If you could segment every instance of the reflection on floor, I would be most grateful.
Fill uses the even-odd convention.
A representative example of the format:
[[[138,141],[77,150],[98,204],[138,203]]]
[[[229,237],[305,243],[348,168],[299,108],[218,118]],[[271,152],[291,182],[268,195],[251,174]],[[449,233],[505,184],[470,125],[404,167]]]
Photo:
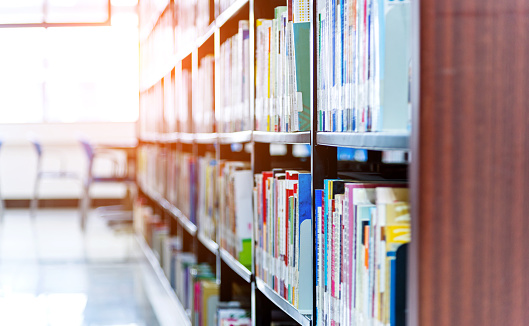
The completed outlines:
[[[170,300],[166,298],[148,263],[144,258],[131,234],[115,232],[107,227],[104,220],[92,212],[85,235],[80,231],[78,212],[74,210],[40,209],[35,219],[30,218],[28,210],[7,210],[0,228],[0,325],[63,325],[67,326],[82,325],[135,325],[139,326],[178,325],[177,321],[171,320]],[[156,304],[151,305],[153,298]]]

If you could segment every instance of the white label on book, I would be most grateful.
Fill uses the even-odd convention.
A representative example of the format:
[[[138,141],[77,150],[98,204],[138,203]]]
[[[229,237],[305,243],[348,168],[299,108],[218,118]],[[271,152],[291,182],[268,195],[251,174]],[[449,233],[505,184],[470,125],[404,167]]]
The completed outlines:
[[[303,100],[302,93],[300,92],[296,92],[295,97],[295,108],[297,112],[302,112],[303,110]]]

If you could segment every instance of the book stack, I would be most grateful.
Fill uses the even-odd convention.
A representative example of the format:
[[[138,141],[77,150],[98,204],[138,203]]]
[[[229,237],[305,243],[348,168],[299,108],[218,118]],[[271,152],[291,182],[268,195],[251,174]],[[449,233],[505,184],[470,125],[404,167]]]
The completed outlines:
[[[175,83],[174,72],[165,76],[163,80],[164,84],[163,93],[164,102],[163,103],[163,122],[164,124],[163,128],[163,132],[170,133],[177,132],[177,121],[175,101],[175,93],[174,91],[175,87]]]
[[[239,21],[238,28],[238,33],[221,44],[219,60],[220,68],[220,81],[221,88],[219,93],[221,109],[218,118],[220,132],[230,132],[246,130],[251,130],[252,126],[249,97],[251,81],[250,79],[249,50],[249,30],[248,21]]]
[[[217,312],[218,326],[252,326],[251,317],[251,311],[237,307],[231,307],[228,305],[226,303],[224,307],[222,302]]]
[[[192,125],[191,121],[192,113],[192,76],[191,72],[187,69],[181,69],[179,77],[175,83],[175,92],[177,103],[177,123],[179,128],[179,132],[186,133],[192,133]]]
[[[311,181],[311,176],[309,172],[275,169],[255,175],[255,182],[254,195],[255,209],[254,213],[256,251],[256,276],[260,278],[286,300],[301,311],[310,311],[312,307],[312,256]]]
[[[230,8],[228,7],[237,1],[235,0],[215,0],[215,7],[219,9],[219,11],[216,11],[221,13],[223,12],[227,9]]]
[[[133,227],[135,231],[139,234],[145,234],[144,227],[145,229],[145,221],[149,216],[153,215],[152,207],[146,205],[146,199],[138,196],[133,203]]]
[[[152,31],[146,39],[142,40],[142,45],[140,48],[140,75],[142,80],[152,78],[153,74],[159,73],[173,59],[174,51],[172,40],[173,36],[173,32],[172,17],[169,10],[162,15]]]
[[[220,217],[221,233],[221,241],[220,246],[223,248],[242,264],[251,270],[252,256],[251,240],[252,236],[252,216],[253,212],[252,203],[252,192],[253,184],[251,168],[249,162],[241,162],[221,161],[219,167],[220,171],[219,190]]]
[[[185,252],[178,252],[175,256],[175,267],[174,278],[171,282],[174,286],[175,291],[177,296],[187,312],[191,315],[193,304],[193,294],[194,288],[192,285],[192,270],[196,264],[196,257],[193,253]]]
[[[166,199],[173,205],[177,206],[177,197],[179,180],[180,170],[180,166],[178,160],[178,151],[175,149],[171,149],[168,151],[167,168],[167,178]]]
[[[192,322],[193,326],[215,326],[217,307],[219,300],[219,286],[213,273],[208,265],[201,264],[194,267],[192,271],[192,285],[194,289],[193,312]]]
[[[166,6],[169,4],[169,0],[143,0],[138,3],[138,12],[142,13],[139,16],[140,19],[139,24],[142,31],[148,32],[152,29],[152,25],[154,24],[162,13]]]
[[[182,250],[182,238],[178,236],[172,236],[168,235],[164,240],[162,250],[162,255],[161,266],[167,279],[170,283],[173,290],[175,286],[174,283],[176,270],[175,267],[176,260],[176,256],[180,254]]]
[[[324,180],[324,190],[315,190],[316,258],[316,307],[316,325],[393,325],[400,324],[404,318],[405,291],[402,283],[406,276],[406,266],[407,244],[411,238],[408,190],[404,186],[369,183],[357,183],[340,180]]]
[[[274,20],[258,19],[256,23],[256,87],[255,98],[256,130],[281,132],[306,131],[310,129],[310,20],[309,1],[291,1],[289,6],[275,7]]]
[[[140,148],[138,155],[138,180],[145,188],[158,193],[164,193],[166,179],[165,170],[159,170],[164,168],[165,160],[162,149],[154,145],[146,144]]]
[[[404,130],[409,129],[410,121],[409,83],[411,74],[410,27],[410,1],[347,0],[343,1],[328,0],[317,2],[317,18],[315,22],[317,31],[317,49],[318,127],[319,131],[354,132]]]
[[[199,232],[216,243],[216,234],[218,206],[217,197],[217,165],[215,159],[211,153],[206,153],[206,156],[198,158],[198,196],[197,209]]]
[[[195,44],[195,40],[197,36],[197,27],[196,23],[197,15],[197,0],[174,0],[174,11],[176,19],[175,34],[175,40],[174,44],[178,45],[185,45],[189,46]]]
[[[179,168],[179,172],[176,197],[177,201],[176,205],[182,212],[192,223],[196,223],[196,196],[197,192],[196,181],[196,162],[195,158],[191,153],[177,152],[176,155]]]
[[[197,90],[195,97],[197,105],[193,107],[193,114],[192,114],[194,126],[194,132],[210,133],[215,131],[214,126],[215,124],[214,117],[214,55],[210,54],[205,56],[200,60],[200,64],[198,68],[198,83],[196,84]]]
[[[163,116],[162,104],[164,99],[163,94],[163,88],[161,82],[158,82],[145,92],[144,92],[140,98],[140,122],[139,126],[140,130],[140,135],[144,136],[147,135],[152,135],[160,131],[162,126]]]
[[[210,5],[210,0],[197,0],[197,7],[196,14],[197,12],[196,22],[198,35],[202,35],[206,32],[208,27],[212,20],[212,11]]]

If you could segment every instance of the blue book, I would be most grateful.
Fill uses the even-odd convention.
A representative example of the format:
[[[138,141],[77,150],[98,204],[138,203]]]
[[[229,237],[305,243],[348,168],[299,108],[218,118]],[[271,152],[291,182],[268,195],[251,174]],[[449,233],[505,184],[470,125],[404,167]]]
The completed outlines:
[[[311,173],[298,173],[299,227],[299,264],[298,268],[299,274],[299,303],[298,308],[301,313],[309,313],[312,311],[313,301],[312,290],[313,284],[312,279],[313,273],[312,254],[313,248],[312,216],[311,177]]]
[[[316,286],[319,292],[321,289],[322,284],[321,279],[322,275],[319,274],[319,270],[322,263],[322,260],[320,256],[320,250],[321,242],[320,244],[319,239],[321,232],[321,221],[318,217],[318,213],[322,208],[322,200],[323,190],[317,189],[319,190],[315,190],[315,214],[316,242],[316,258],[315,256],[316,264]],[[319,313],[320,305],[316,305],[316,315],[315,319],[316,321],[320,320]],[[319,298],[317,295],[317,301]],[[317,293],[318,296],[320,293]],[[316,302],[320,303],[319,301]]]

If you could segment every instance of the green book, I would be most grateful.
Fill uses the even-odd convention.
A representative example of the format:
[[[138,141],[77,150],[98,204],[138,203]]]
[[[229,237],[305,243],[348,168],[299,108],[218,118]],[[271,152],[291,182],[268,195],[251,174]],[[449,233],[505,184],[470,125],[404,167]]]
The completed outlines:
[[[309,131],[311,126],[310,111],[311,104],[310,103],[310,44],[310,22],[304,22],[302,23],[293,23],[294,39],[294,50],[296,69],[297,98],[296,102],[297,118],[297,131]]]

